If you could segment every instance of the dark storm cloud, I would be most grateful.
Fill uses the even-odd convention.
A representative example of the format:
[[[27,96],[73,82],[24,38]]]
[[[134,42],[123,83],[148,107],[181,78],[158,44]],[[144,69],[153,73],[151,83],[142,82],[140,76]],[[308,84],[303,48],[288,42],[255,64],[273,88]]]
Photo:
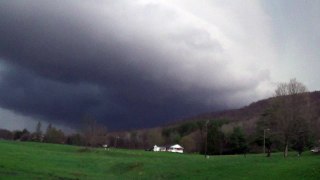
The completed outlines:
[[[82,82],[72,83],[47,79],[21,68],[7,67],[7,71],[2,71],[1,76],[0,99],[2,108],[10,109],[28,116],[30,115],[44,120],[63,122],[64,124],[75,125],[85,117],[89,115],[94,117],[107,125],[111,128],[123,128],[149,126],[163,123],[157,121],[175,118],[187,115],[191,112],[199,112],[210,109],[203,109],[203,106],[196,107],[197,103],[199,97],[186,97],[187,94],[178,94],[167,88],[157,89],[157,87],[148,84],[140,88],[138,84],[134,87],[119,86],[107,89],[106,87]],[[195,95],[203,92],[194,92]]]
[[[161,124],[165,121],[203,112],[221,109],[228,107],[227,98],[232,98],[247,93],[248,89],[257,87],[259,81],[265,79],[268,75],[258,72],[257,76],[243,79],[227,66],[224,48],[220,39],[211,35],[208,30],[197,25],[193,25],[193,21],[181,21],[180,15],[172,8],[157,4],[140,5],[129,1],[121,1],[112,3],[77,1],[62,2],[40,1],[1,1],[0,6],[0,55],[2,66],[7,69],[1,71],[0,92],[0,106],[30,116],[40,117],[50,121],[62,121],[74,125],[87,115],[93,116],[111,128],[121,128],[151,126]],[[240,104],[246,100],[239,100],[233,104]]]

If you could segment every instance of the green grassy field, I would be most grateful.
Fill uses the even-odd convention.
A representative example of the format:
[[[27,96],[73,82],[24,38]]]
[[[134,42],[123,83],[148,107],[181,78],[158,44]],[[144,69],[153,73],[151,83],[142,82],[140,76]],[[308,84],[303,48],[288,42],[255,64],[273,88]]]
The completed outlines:
[[[202,155],[181,154],[177,154],[162,152],[148,152],[137,150],[132,150],[112,149],[108,151],[101,149],[93,149],[88,151],[81,147],[62,145],[25,142],[0,141],[0,179],[274,179],[278,178],[285,179],[320,179],[320,155],[314,155],[310,153],[304,153],[302,157],[298,157],[293,153],[286,159],[279,153],[273,154],[271,158],[267,158],[262,155],[248,155],[246,158],[241,155],[219,156],[213,156],[206,160]]]

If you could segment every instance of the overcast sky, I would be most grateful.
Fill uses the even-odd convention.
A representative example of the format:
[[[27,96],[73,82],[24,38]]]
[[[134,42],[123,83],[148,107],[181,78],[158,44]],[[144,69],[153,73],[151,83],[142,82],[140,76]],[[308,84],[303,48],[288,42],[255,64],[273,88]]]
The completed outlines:
[[[316,0],[226,0],[173,0],[167,1],[145,0],[89,1],[79,0],[61,1],[33,0],[19,1],[0,1],[0,128],[19,129],[26,127],[32,130],[38,120],[69,129],[77,129],[82,119],[89,116],[104,124],[111,130],[158,126],[177,119],[202,113],[240,107],[263,98],[272,96],[276,84],[294,78],[304,83],[311,91],[320,89],[320,78],[317,74],[320,66],[320,9],[320,1]]]

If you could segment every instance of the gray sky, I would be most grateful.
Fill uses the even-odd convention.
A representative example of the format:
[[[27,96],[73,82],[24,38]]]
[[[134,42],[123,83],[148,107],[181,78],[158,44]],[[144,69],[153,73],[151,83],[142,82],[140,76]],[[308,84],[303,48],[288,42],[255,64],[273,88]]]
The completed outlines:
[[[31,1],[0,1],[0,88],[0,127],[11,129],[20,128],[29,122],[41,121],[76,129],[84,117],[91,116],[111,129],[122,129],[157,126],[181,118],[204,112],[208,112],[244,106],[253,101],[272,96],[275,85],[279,82],[295,78],[304,83],[312,91],[320,88],[319,78],[316,74],[319,66],[320,20],[319,1],[283,0],[266,1],[244,0],[221,1],[203,0],[199,1],[177,0],[166,1],[144,0],[131,1],[127,0],[111,1]]]

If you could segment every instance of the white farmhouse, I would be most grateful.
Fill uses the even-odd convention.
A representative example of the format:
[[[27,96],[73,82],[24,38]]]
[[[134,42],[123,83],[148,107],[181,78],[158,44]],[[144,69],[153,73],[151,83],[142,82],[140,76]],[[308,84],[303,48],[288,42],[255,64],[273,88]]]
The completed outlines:
[[[170,152],[184,153],[183,152],[183,150],[184,148],[178,144],[176,144],[171,146],[170,146],[167,151]]]

